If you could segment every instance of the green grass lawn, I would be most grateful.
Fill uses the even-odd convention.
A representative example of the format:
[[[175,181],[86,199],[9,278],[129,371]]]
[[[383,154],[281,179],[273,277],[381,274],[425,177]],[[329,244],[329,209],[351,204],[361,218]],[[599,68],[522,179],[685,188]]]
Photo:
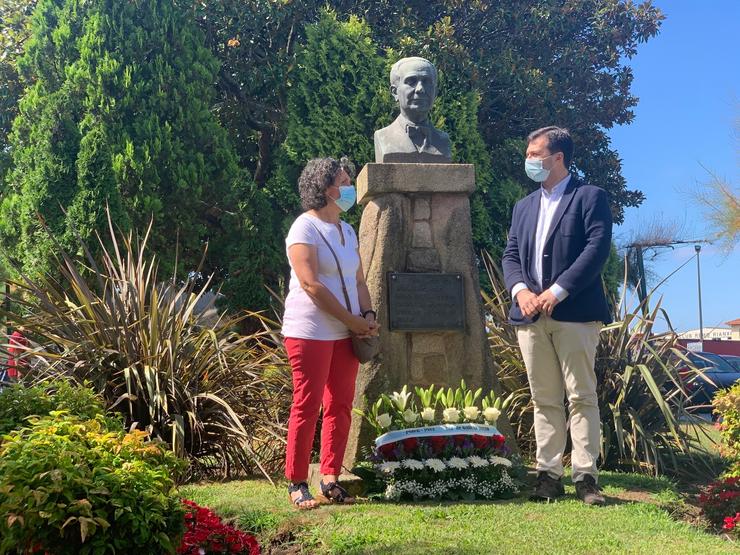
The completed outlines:
[[[572,486],[567,488],[568,498],[553,504],[539,504],[523,499],[499,502],[403,504],[368,502],[346,507],[324,506],[311,512],[299,512],[290,507],[284,486],[274,489],[267,481],[256,480],[186,486],[182,490],[184,496],[209,507],[241,528],[256,534],[268,553],[353,554],[483,554],[500,553],[523,554],[605,554],[609,553],[698,554],[740,553],[739,545],[680,519],[687,515],[696,517],[697,511],[685,503],[670,481],[630,474],[603,473],[600,481],[609,500],[609,506],[599,508],[586,506],[576,499]]]

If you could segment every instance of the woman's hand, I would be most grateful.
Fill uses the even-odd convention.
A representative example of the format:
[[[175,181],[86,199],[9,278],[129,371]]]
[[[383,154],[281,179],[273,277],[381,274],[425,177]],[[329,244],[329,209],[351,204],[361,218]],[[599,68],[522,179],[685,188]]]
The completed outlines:
[[[370,311],[365,314],[364,318],[369,322],[371,328],[368,336],[377,336],[379,332],[379,325],[375,319],[375,315],[373,311]]]
[[[352,315],[351,319],[347,324],[349,328],[352,333],[358,336],[367,336],[371,334],[374,325],[376,329],[378,324],[371,323],[365,318],[361,316],[357,315]]]

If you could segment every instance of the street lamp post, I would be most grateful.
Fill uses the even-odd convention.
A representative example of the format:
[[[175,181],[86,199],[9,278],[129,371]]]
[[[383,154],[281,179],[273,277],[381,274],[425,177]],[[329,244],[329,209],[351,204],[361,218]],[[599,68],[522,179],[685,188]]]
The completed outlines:
[[[698,296],[699,320],[699,334],[701,345],[701,349],[704,349],[703,343],[704,339],[703,326],[702,300],[701,289],[700,266],[700,257],[701,245],[697,244],[695,246],[697,266],[697,274]]]

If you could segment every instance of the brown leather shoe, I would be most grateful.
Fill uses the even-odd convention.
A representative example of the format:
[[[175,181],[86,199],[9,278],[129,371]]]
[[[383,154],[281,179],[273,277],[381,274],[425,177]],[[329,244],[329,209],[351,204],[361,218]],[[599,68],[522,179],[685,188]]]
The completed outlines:
[[[538,472],[537,481],[534,491],[530,496],[530,500],[535,501],[550,501],[555,499],[564,495],[564,487],[560,479],[555,479],[548,475],[547,472]]]
[[[576,494],[585,504],[600,506],[605,505],[606,501],[599,488],[594,477],[590,475],[586,475],[584,479],[575,483]]]

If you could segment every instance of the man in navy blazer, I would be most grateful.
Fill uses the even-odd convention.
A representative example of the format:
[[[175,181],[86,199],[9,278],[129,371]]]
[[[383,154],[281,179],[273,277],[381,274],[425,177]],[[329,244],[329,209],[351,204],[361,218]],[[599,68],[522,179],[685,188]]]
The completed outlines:
[[[505,281],[513,300],[509,315],[510,323],[517,327],[517,336],[527,371],[533,401],[538,477],[533,499],[551,500],[564,494],[562,460],[567,438],[567,426],[564,398],[568,397],[572,446],[572,477],[579,498],[589,504],[601,505],[605,502],[598,486],[597,461],[600,449],[600,423],[594,363],[601,325],[611,322],[611,313],[603,290],[601,274],[611,248],[612,219],[606,191],[587,184],[567,171],[573,157],[573,142],[567,129],[552,126],[536,130],[528,135],[525,168],[528,177],[542,184],[539,189],[518,202],[514,207],[510,232],[502,261]]]

